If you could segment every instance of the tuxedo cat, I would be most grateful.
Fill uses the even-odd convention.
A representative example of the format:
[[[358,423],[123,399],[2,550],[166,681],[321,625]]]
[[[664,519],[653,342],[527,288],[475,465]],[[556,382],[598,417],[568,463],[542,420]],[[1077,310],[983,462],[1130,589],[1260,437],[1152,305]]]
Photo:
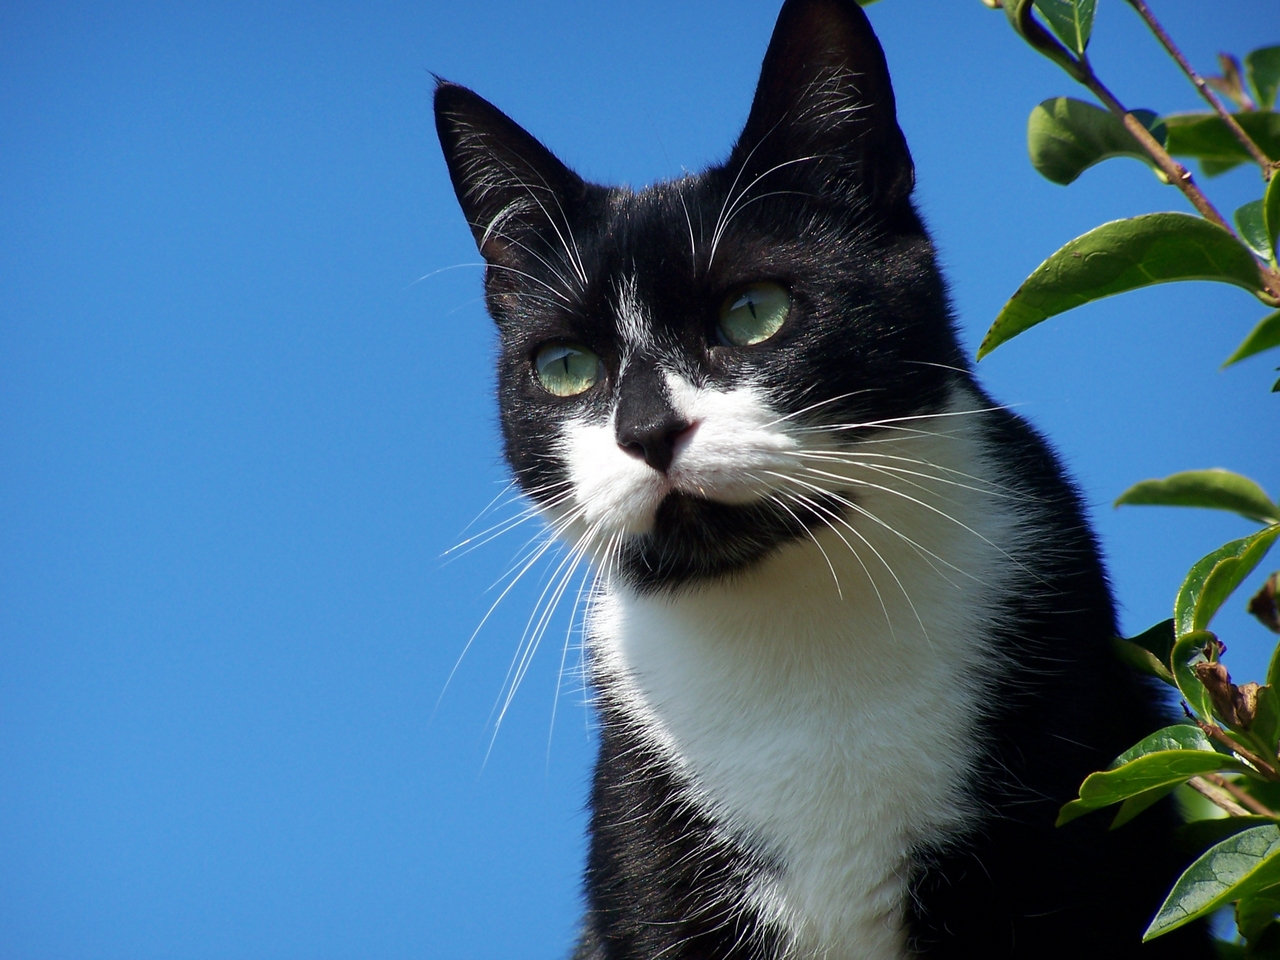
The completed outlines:
[[[498,389],[506,455],[523,490],[555,532],[599,571],[586,618],[588,669],[601,724],[580,958],[903,960],[907,958],[1209,957],[1207,934],[1199,925],[1141,947],[1140,935],[1181,865],[1168,840],[1175,813],[1160,807],[1111,834],[1102,815],[1054,829],[1055,814],[1087,775],[1166,722],[1153,694],[1108,652],[1117,627],[1108,584],[1075,490],[1038,434],[983,394],[960,348],[933,248],[910,198],[915,179],[880,45],[854,0],[788,0],[779,17],[744,130],[723,166],[639,191],[587,184],[505,115],[466,88],[442,81],[435,94],[436,123],[454,187],[486,264],[485,297],[499,334]]]

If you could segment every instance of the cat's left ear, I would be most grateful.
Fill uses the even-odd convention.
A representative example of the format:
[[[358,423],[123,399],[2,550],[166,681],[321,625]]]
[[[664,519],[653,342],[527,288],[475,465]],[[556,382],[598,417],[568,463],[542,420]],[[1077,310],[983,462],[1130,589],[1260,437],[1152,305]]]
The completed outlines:
[[[838,190],[852,185],[855,195],[890,216],[905,203],[914,185],[914,167],[897,120],[894,97],[884,54],[865,13],[854,0],[787,0],[779,15],[765,58],[748,120],[729,160],[729,167],[757,177],[772,169]]]
[[[521,260],[519,248],[528,249],[535,235],[555,237],[569,231],[569,213],[579,205],[586,191],[585,182],[558,160],[546,147],[497,108],[467,88],[439,80],[434,99],[436,126],[454,189],[480,251],[488,262],[509,265]]]

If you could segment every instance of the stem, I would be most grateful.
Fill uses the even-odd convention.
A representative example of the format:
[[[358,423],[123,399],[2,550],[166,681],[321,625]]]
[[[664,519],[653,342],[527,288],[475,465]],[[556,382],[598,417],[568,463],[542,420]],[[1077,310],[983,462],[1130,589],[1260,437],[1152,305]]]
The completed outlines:
[[[1257,814],[1275,819],[1280,819],[1276,813],[1265,805],[1242,789],[1235,783],[1218,774],[1205,774],[1204,779],[1225,790],[1229,793],[1242,805]]]
[[[1137,139],[1169,181],[1178,187],[1201,215],[1234,236],[1235,232],[1195,183],[1189,170],[1175,160],[1140,122],[1116,98],[1096,75],[1087,60],[1082,57],[1079,62],[1082,69],[1082,83],[1091,90],[1124,125],[1127,130]]]
[[[1225,790],[1197,775],[1186,782],[1188,786],[1225,811],[1232,816],[1249,816],[1248,810],[1236,803]]]
[[[1269,181],[1280,164],[1272,161],[1240,126],[1232,114],[1228,111],[1203,78],[1199,76],[1162,26],[1156,19],[1144,0],[1128,0],[1179,66],[1224,122],[1233,135],[1261,168],[1265,180]]]
[[[1011,19],[1017,31],[1038,51],[1056,63],[1073,78],[1091,90],[1119,120],[1144,149],[1167,180],[1178,187],[1202,216],[1240,242],[1236,232],[1196,185],[1190,172],[1173,158],[1140,122],[1120,103],[1095,74],[1086,56],[1073,54],[1060,44],[1032,15],[1033,0],[1002,0],[1013,5]],[[1273,267],[1254,256],[1260,282],[1259,298],[1271,305],[1280,304],[1280,267]],[[1280,776],[1267,764],[1273,779],[1280,781]]]
[[[1178,187],[1202,216],[1239,240],[1235,231],[1196,185],[1189,170],[1176,161],[1139,121],[1121,104],[1096,75],[1086,57],[1081,56],[1078,61],[1080,82],[1090,89],[1124,125],[1143,147],[1169,181]],[[1268,302],[1280,301],[1280,269],[1261,262],[1255,256],[1262,287],[1273,300]]]
[[[1217,741],[1253,766],[1266,778],[1275,781],[1280,781],[1280,775],[1272,765],[1230,738],[1219,726],[1193,718],[1196,725],[1210,738]]]

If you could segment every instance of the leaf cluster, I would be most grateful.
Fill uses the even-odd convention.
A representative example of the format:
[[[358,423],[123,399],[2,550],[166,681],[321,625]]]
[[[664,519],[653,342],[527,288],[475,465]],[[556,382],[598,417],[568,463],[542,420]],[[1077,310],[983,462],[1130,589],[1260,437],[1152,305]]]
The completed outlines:
[[[1275,110],[1280,78],[1280,45],[1255,49],[1240,60],[1221,54],[1222,76],[1199,78],[1143,0],[1127,0],[1213,108],[1207,112],[1167,114],[1125,108],[1100,79],[1087,55],[1098,0],[982,0],[989,6],[1002,6],[1014,31],[1097,97],[1098,104],[1063,96],[1044,101],[1033,109],[1027,123],[1028,152],[1034,168],[1053,183],[1071,184],[1093,165],[1117,158],[1137,159],[1185,196],[1197,213],[1155,212],[1100,225],[1052,253],[1014,292],[989,329],[978,350],[978,359],[1044,320],[1098,299],[1161,283],[1205,279],[1241,288],[1272,309],[1279,307],[1280,115]],[[1082,782],[1078,797],[1061,807],[1058,825],[1115,805],[1112,827],[1117,829],[1177,789],[1193,790],[1211,803],[1219,816],[1187,823],[1180,839],[1200,854],[1177,880],[1143,936],[1147,941],[1232,904],[1242,942],[1222,945],[1224,956],[1280,957],[1280,645],[1275,650],[1265,683],[1235,684],[1221,658],[1227,648],[1211,629],[1214,617],[1280,538],[1280,506],[1255,481],[1223,469],[1187,470],[1162,479],[1141,481],[1121,494],[1115,505],[1162,505],[1226,510],[1261,525],[1257,531],[1211,551],[1191,568],[1176,594],[1171,617],[1137,636],[1113,639],[1114,653],[1127,664],[1177,689],[1186,720],[1153,733]],[[1260,196],[1224,219],[1175,157],[1190,158],[1208,178],[1245,163],[1256,164],[1264,181]],[[1280,310],[1265,315],[1225,361],[1224,367],[1280,346]],[[1263,626],[1280,634],[1280,572],[1271,575],[1247,606]],[[1237,108],[1230,113],[1215,91]]]

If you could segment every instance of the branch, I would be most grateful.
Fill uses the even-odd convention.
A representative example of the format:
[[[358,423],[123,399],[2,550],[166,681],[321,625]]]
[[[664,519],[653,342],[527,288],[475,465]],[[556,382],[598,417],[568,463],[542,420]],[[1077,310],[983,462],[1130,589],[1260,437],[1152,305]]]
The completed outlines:
[[[1188,170],[1174,159],[1140,122],[1116,98],[1096,75],[1086,55],[1074,55],[1063,46],[1032,16],[1033,0],[1001,0],[1015,29],[1035,49],[1059,65],[1069,75],[1092,91],[1120,121],[1126,130],[1136,139],[1168,181],[1178,187],[1203,217],[1239,241],[1237,233],[1197,186]],[[1273,267],[1255,256],[1266,303],[1280,302],[1280,267]],[[1271,766],[1267,765],[1273,779],[1280,781],[1280,777]]]
[[[1147,152],[1167,179],[1179,188],[1202,216],[1239,240],[1235,231],[1194,182],[1191,172],[1173,158],[1137,118],[1122,105],[1096,75],[1086,56],[1082,56],[1077,60],[1078,72],[1077,79],[1095,94],[1122,123]],[[1280,269],[1263,262],[1255,256],[1263,288],[1270,297],[1280,301]]]
[[[1268,779],[1275,781],[1280,781],[1280,775],[1272,764],[1267,762],[1238,743],[1229,736],[1216,724],[1207,723],[1192,715],[1194,722],[1208,737],[1220,743],[1232,752],[1245,760]]]
[[[1261,168],[1265,180],[1270,180],[1274,172],[1280,168],[1280,163],[1274,162],[1263,152],[1225,107],[1203,78],[1199,76],[1162,26],[1156,19],[1144,0],[1128,0],[1179,66],[1224,122],[1233,135]]]
[[[1249,811],[1235,802],[1227,792],[1215,784],[1210,783],[1200,776],[1196,776],[1187,781],[1188,786],[1225,811],[1232,816],[1249,816]]]
[[[1280,818],[1275,812],[1242,789],[1235,783],[1218,774],[1205,774],[1204,779],[1225,790],[1241,804],[1256,814],[1276,819]]]
[[[1169,181],[1179,188],[1201,215],[1234,236],[1235,232],[1225,219],[1195,184],[1191,172],[1175,160],[1154,137],[1146,127],[1124,107],[1094,73],[1086,58],[1081,57],[1080,62],[1082,77],[1081,82],[1092,91],[1123,124],[1128,131],[1137,139]]]

